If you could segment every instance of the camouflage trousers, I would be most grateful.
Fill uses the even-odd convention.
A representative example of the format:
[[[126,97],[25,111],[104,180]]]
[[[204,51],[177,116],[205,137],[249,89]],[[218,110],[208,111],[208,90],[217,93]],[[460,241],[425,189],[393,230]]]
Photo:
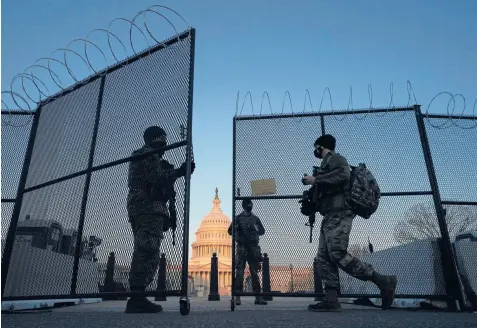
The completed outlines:
[[[251,246],[237,245],[236,252],[236,263],[235,267],[236,277],[235,291],[243,291],[244,277],[244,273],[247,261],[249,265],[249,269],[252,283],[252,288],[254,292],[261,292],[261,287],[259,278],[258,273],[261,269],[261,265],[260,261],[261,255],[261,250],[260,246]],[[257,255],[260,253],[260,256]]]
[[[159,264],[160,258],[160,247],[163,236],[162,226],[163,222],[163,217],[155,215],[141,215],[130,218],[130,221],[134,238],[134,248],[129,276],[130,291],[143,291],[153,280]]]
[[[347,252],[350,234],[353,220],[356,215],[351,211],[336,211],[325,215],[323,219],[320,231],[319,243],[319,247],[317,256],[318,260],[318,272],[325,288],[339,288],[339,268],[350,275],[358,279],[365,281],[370,279],[374,270],[370,264],[366,263],[351,255]]]

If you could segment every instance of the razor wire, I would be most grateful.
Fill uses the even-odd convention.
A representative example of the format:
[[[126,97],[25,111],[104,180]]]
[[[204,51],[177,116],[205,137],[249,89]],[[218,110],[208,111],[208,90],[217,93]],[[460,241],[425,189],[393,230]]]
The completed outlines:
[[[29,119],[18,124],[9,119],[10,115],[2,115],[2,124],[19,127],[30,124],[36,107],[40,103],[45,103],[59,97],[66,91],[81,85],[87,84],[93,77],[102,76],[108,73],[110,67],[127,65],[131,59],[141,54],[146,54],[159,45],[165,48],[169,47],[166,42],[179,38],[179,32],[176,26],[166,14],[167,13],[174,15],[186,26],[185,30],[191,31],[191,27],[185,19],[176,11],[166,6],[160,5],[154,5],[138,12],[132,19],[116,18],[109,23],[107,29],[100,28],[90,31],[85,38],[77,38],[68,43],[66,47],[57,49],[49,56],[40,58],[22,72],[14,76],[9,85],[9,90],[2,91],[2,112],[8,113],[20,112],[27,115]],[[148,13],[158,17],[173,29],[175,36],[165,40],[161,41],[153,34],[147,19]],[[86,78],[80,79],[78,70],[74,70],[68,62],[67,54],[76,56],[87,67],[89,74]],[[102,69],[95,69],[88,54],[88,46],[96,49],[106,63]],[[122,22],[129,25],[129,40],[125,40],[112,31],[113,25]],[[60,65],[65,71],[68,77],[72,79],[73,83],[67,84],[60,79],[59,72],[52,68],[52,63]],[[142,35],[147,45],[145,49],[138,49],[134,44],[133,30]],[[101,33],[107,37],[107,45],[100,45],[90,40],[92,33]],[[113,40],[121,45],[123,52],[127,54],[121,58],[113,47]],[[77,42],[84,43],[84,53],[70,49]],[[38,77],[40,69],[47,72],[47,80]],[[114,61],[109,63],[106,54],[108,47]],[[20,91],[14,91],[15,82],[20,85]],[[30,82],[30,91],[25,86],[25,80]],[[4,98],[7,94],[12,98],[7,102]],[[139,27],[141,17],[143,21],[143,28]],[[127,43],[129,43],[129,51],[133,53],[128,55]],[[54,57],[58,52],[63,55]],[[36,97],[31,95],[38,93]]]
[[[252,113],[245,116],[277,115],[275,122],[280,122],[280,115],[285,115],[290,114],[295,120],[300,121],[304,118],[302,114],[307,114],[307,107],[311,109],[308,113],[315,113],[318,115],[322,114],[323,102],[327,96],[330,103],[331,113],[340,115],[332,115],[334,120],[342,121],[351,115],[356,120],[361,120],[365,118],[370,114],[382,117],[388,113],[399,109],[411,107],[418,104],[416,96],[412,88],[411,82],[407,80],[407,93],[408,97],[406,106],[396,106],[394,103],[394,83],[390,82],[389,93],[390,100],[387,107],[379,106],[379,112],[373,105],[373,92],[372,85],[368,83],[368,94],[369,106],[366,108],[354,108],[353,103],[353,89],[351,85],[349,89],[348,106],[341,115],[339,110],[335,109],[333,105],[333,98],[329,87],[324,88],[319,107],[317,110],[313,106],[309,90],[305,89],[305,95],[303,105],[303,111],[299,112],[294,110],[291,95],[289,91],[285,91],[280,112],[275,112],[272,107],[268,91],[263,91],[260,107],[260,112],[256,115],[252,97],[252,93],[249,90],[245,95],[240,106],[240,91],[237,92],[235,116],[241,116],[245,105],[249,103]],[[466,98],[461,94],[453,94],[449,92],[441,92],[432,98],[423,114],[429,125],[435,128],[440,129],[448,128],[454,126],[463,129],[472,129],[477,127],[477,118],[476,114],[477,98],[473,103],[471,115],[465,115],[467,104]],[[437,117],[430,110],[433,103],[440,97],[446,95],[449,97],[446,108],[447,116],[443,114],[438,117],[446,120],[439,124],[433,123],[432,118]],[[457,104],[456,98],[462,98],[462,111],[456,110]],[[457,122],[464,117],[472,123],[465,125]],[[264,101],[268,101],[268,111],[264,114]],[[289,103],[290,112],[285,112],[285,105]],[[459,111],[458,115],[454,114]]]

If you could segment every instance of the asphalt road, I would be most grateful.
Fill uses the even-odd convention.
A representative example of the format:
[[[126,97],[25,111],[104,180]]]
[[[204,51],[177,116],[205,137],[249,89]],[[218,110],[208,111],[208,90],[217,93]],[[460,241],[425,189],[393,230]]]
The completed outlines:
[[[305,305],[311,300],[283,300],[270,302],[268,306],[254,306],[252,300],[244,300],[243,304],[232,313],[229,308],[229,303],[226,299],[219,302],[195,301],[191,299],[191,312],[186,317],[179,314],[178,299],[173,299],[161,303],[164,308],[164,312],[157,314],[123,314],[125,302],[117,301],[105,302],[98,304],[90,304],[54,309],[50,312],[30,313],[2,314],[2,326],[15,328],[30,327],[46,328],[119,327],[132,328],[165,327],[171,328],[182,327],[192,328],[199,327],[227,328],[238,327],[293,327],[356,328],[363,327],[370,328],[407,327],[430,328],[442,327],[455,328],[477,328],[477,313],[456,313],[415,311],[396,309],[385,311],[375,308],[344,305],[342,313],[315,313],[307,311]]]
[[[384,312],[377,311],[347,310],[340,313],[312,313],[305,311],[272,310],[268,311],[242,311],[228,312],[222,311],[192,312],[187,316],[182,316],[177,312],[165,312],[158,314],[130,314],[126,315],[118,312],[80,312],[72,313],[58,312],[30,314],[20,314],[2,315],[2,326],[20,328],[24,327],[51,328],[113,327],[124,328],[142,327],[141,328],[166,326],[170,328],[187,327],[228,327],[290,327],[356,328],[363,327],[370,328],[407,327],[432,328],[440,327],[457,328],[470,328],[477,327],[477,315],[473,313],[460,314],[407,312],[401,310]]]

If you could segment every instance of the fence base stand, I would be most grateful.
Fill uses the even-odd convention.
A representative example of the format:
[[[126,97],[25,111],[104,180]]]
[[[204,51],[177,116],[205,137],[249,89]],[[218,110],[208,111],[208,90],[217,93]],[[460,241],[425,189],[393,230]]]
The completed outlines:
[[[186,297],[180,299],[180,311],[181,315],[188,315],[190,311],[190,302],[188,298]]]
[[[220,295],[215,293],[214,294],[210,293],[212,294],[209,294],[208,299],[208,301],[220,301]]]
[[[270,273],[269,258],[267,253],[264,253],[263,256],[262,275],[263,273],[263,289],[262,287],[263,292],[271,292],[270,279]],[[273,301],[273,296],[269,295],[270,296],[263,296],[263,300],[268,301]]]
[[[208,298],[209,301],[220,301],[220,295],[218,292],[218,260],[217,255],[214,251],[212,258],[211,259],[211,264],[210,285],[210,292]]]

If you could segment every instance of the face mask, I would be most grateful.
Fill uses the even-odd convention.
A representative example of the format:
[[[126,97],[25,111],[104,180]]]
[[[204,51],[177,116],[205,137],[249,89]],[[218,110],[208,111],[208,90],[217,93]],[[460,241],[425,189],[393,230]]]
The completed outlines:
[[[322,157],[323,148],[321,147],[319,147],[315,149],[314,152],[315,157],[319,158],[320,160]]]
[[[251,212],[253,207],[253,205],[247,205],[246,204],[245,209],[247,212]]]

